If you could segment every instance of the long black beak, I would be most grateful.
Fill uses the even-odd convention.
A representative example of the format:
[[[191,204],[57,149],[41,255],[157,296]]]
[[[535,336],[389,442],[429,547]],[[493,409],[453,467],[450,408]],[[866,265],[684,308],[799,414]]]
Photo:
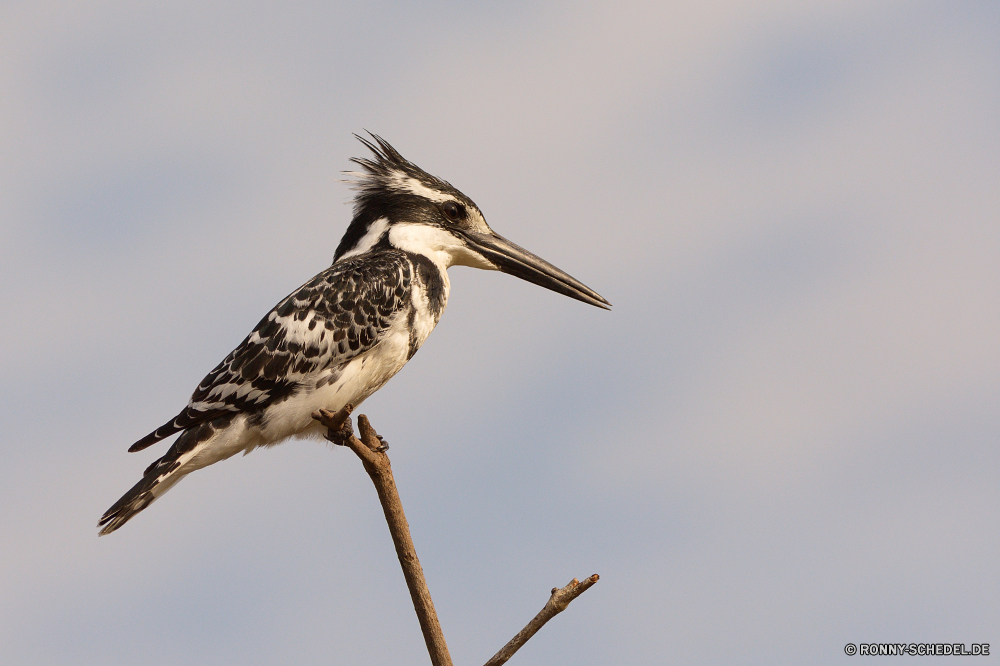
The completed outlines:
[[[473,249],[478,252],[501,271],[575,299],[610,311],[611,304],[596,292],[553,265],[501,236],[464,230],[459,232]]]

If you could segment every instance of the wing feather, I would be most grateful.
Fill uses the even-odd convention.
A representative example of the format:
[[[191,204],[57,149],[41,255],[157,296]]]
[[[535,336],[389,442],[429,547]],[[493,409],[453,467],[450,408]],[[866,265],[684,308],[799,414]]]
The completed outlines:
[[[337,262],[283,299],[260,321],[247,338],[202,380],[183,412],[131,446],[129,451],[139,451],[175,433],[226,414],[258,412],[298,391],[304,384],[326,369],[340,366],[373,348],[381,341],[397,313],[409,307],[409,297],[413,268],[405,254],[394,250]]]

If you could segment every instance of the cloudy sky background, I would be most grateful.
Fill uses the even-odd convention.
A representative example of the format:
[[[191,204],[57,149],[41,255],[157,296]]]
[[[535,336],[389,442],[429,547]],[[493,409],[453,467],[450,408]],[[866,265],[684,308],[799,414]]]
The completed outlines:
[[[845,642],[989,642],[1000,653],[1000,18],[997,2],[819,2],[512,3],[139,3],[7,2],[0,9],[0,414],[0,661],[20,665],[427,663],[423,644],[374,492],[354,455],[312,442],[294,442],[200,471],[113,536],[97,539],[95,521],[166,447],[129,455],[125,448],[178,411],[199,381],[280,298],[327,265],[350,216],[341,172],[363,149],[350,135],[368,128],[475,199],[495,229],[594,287],[616,305],[606,313],[501,274],[454,268],[450,309],[419,355],[362,409],[386,438],[417,546],[456,664],[483,663],[542,606],[551,587],[597,572],[603,579],[515,656],[518,664],[700,663],[761,664],[843,663]]]

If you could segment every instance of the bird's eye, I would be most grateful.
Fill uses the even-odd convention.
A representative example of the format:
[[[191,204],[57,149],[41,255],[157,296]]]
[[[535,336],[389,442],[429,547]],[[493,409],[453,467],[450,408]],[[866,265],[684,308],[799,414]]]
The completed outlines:
[[[441,210],[444,215],[449,221],[456,222],[464,218],[465,214],[464,207],[458,203],[452,200],[444,202],[441,206]]]

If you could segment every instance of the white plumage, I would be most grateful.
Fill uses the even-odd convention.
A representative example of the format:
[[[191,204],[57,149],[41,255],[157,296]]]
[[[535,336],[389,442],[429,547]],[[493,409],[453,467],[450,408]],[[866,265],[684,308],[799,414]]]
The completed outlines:
[[[275,445],[293,436],[321,436],[324,430],[311,416],[319,409],[337,411],[346,404],[359,405],[398,372],[426,340],[446,307],[450,289],[447,268],[455,264],[507,272],[593,305],[608,308],[606,300],[560,270],[492,232],[475,203],[451,185],[420,170],[374,134],[374,143],[358,137],[374,153],[374,160],[354,159],[365,170],[357,174],[354,216],[330,266],[280,302],[258,324],[242,343],[205,377],[179,415],[134,444],[129,451],[139,451],[175,433],[181,433],[166,454],[148,467],[141,480],[110,508],[100,520],[101,534],[113,532],[192,471],[258,447]]]

